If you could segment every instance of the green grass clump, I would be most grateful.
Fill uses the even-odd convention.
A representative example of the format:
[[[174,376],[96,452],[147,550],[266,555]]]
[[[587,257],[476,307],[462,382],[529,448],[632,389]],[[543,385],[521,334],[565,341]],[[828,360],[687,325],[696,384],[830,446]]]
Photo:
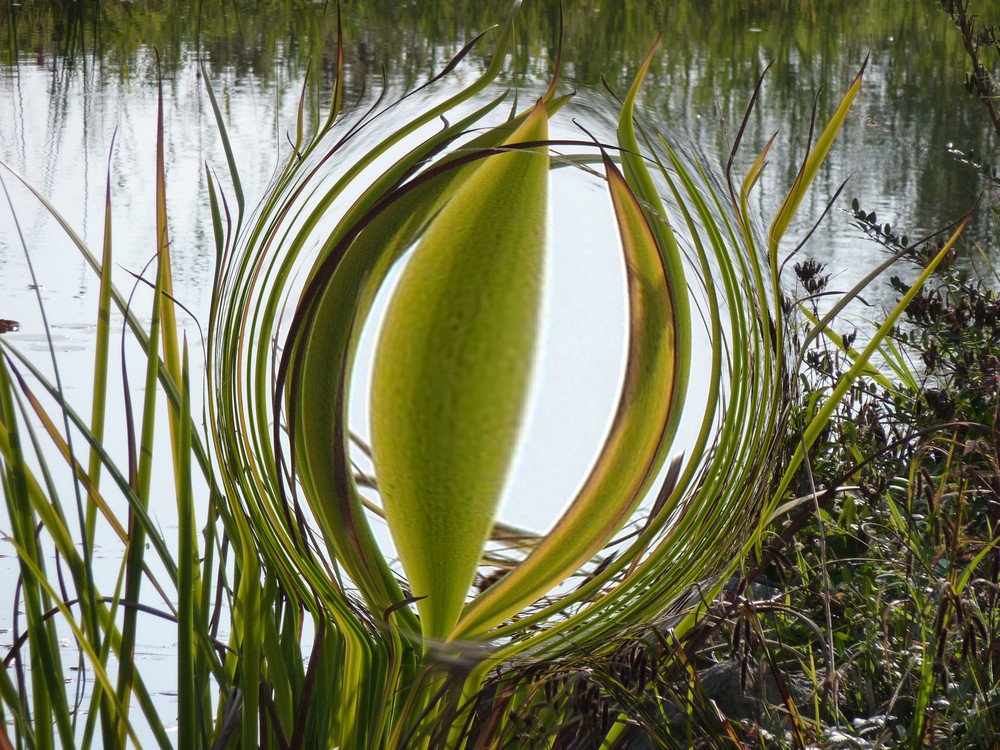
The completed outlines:
[[[713,747],[739,743],[771,747],[872,748],[879,747],[994,747],[1000,728],[1000,380],[1000,297],[992,286],[952,267],[938,273],[908,304],[887,345],[885,357],[910,365],[901,380],[873,374],[859,378],[841,401],[786,491],[789,498],[762,534],[764,545],[744,562],[744,575],[734,577],[720,596],[710,601],[692,591],[691,605],[700,612],[698,625],[678,642],[664,627],[638,636],[613,661],[587,665],[597,676],[587,683],[602,696],[591,703],[630,702],[641,730],[670,747]],[[797,415],[790,420],[789,446],[799,438],[802,423],[832,392],[853,363],[855,331],[823,338],[805,353]],[[893,251],[902,251],[918,267],[942,248],[935,239],[908,247],[887,232],[875,233],[863,213],[854,208],[859,226]],[[822,265],[808,261],[797,264],[798,286],[813,320],[820,315],[813,302],[828,282]],[[891,283],[903,295],[911,288],[894,276]]]

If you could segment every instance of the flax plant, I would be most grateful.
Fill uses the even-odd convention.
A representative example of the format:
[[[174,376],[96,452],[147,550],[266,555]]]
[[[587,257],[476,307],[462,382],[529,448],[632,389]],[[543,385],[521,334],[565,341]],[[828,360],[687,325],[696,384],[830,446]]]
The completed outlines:
[[[353,152],[350,145],[375,119],[393,117],[401,102],[359,115],[340,112],[342,74],[327,117],[310,135],[300,116],[292,155],[255,213],[217,222],[222,258],[211,326],[210,402],[215,445],[226,471],[227,493],[243,534],[243,555],[259,549],[263,568],[317,625],[314,649],[340,697],[314,728],[319,742],[346,747],[456,746],[509,732],[508,716],[489,707],[529,706],[535,697],[516,666],[607,652],[622,634],[664,621],[693,584],[717,585],[756,538],[760,514],[769,515],[832,407],[823,405],[794,452],[784,445],[793,378],[788,308],[781,295],[781,242],[861,86],[860,74],[812,145],[765,237],[748,211],[748,197],[763,169],[766,149],[741,183],[721,192],[699,164],[637,127],[633,110],[652,52],[622,100],[617,143],[548,139],[548,122],[559,115],[558,71],[541,99],[526,106],[490,89],[502,69],[514,32],[514,13],[498,30],[493,58],[474,84],[403,123],[373,147]],[[630,333],[624,387],[604,446],[578,494],[547,534],[518,537],[496,519],[496,505],[518,439],[535,344],[544,244],[546,172],[569,165],[601,174],[611,199],[627,271]],[[362,492],[370,482],[355,472],[347,414],[360,336],[389,272],[407,260],[388,306],[376,349],[371,401],[372,453],[380,504]],[[707,399],[692,450],[669,461],[688,398],[696,304],[711,342]],[[473,592],[472,579],[500,548],[510,569],[486,590]],[[490,671],[509,675],[498,701],[472,712]],[[371,523],[383,516],[399,554],[398,569],[381,548]],[[884,335],[883,329],[860,355],[835,397],[858,376]],[[245,621],[243,643],[261,639],[260,622]],[[467,47],[445,68],[442,78],[461,63]],[[623,725],[612,721],[606,740],[611,743]],[[680,634],[694,621],[689,617],[673,625]],[[326,178],[325,165],[335,163],[338,176]]]
[[[679,638],[696,620],[680,606],[694,586],[716,592],[783,498],[784,489],[850,383],[862,373],[889,329],[879,329],[791,450],[785,443],[797,367],[789,333],[792,310],[781,294],[782,242],[861,85],[860,73],[804,157],[799,174],[765,234],[750,214],[748,198],[765,165],[766,148],[743,179],[718,186],[704,166],[637,122],[636,104],[655,46],[622,98],[616,140],[552,139],[549,126],[566,102],[556,71],[546,92],[528,103],[497,83],[513,45],[518,2],[504,23],[492,30],[494,51],[478,79],[417,115],[397,117],[416,97],[361,112],[343,110],[343,47],[338,47],[336,84],[327,116],[309,126],[303,96],[289,157],[254,210],[249,212],[219,106],[210,91],[232,179],[231,205],[214,173],[206,169],[218,260],[208,329],[207,436],[192,411],[191,367],[175,323],[160,129],[151,323],[142,326],[129,300],[110,284],[111,220],[100,260],[46,202],[102,281],[92,421],[80,417],[52,379],[5,342],[0,360],[0,471],[21,572],[27,638],[16,643],[6,662],[33,668],[0,672],[0,695],[18,747],[138,745],[136,704],[157,745],[170,747],[165,718],[156,714],[133,651],[141,619],[155,612],[177,623],[178,743],[185,747],[324,747],[359,748],[525,746],[513,716],[533,709],[554,710],[553,723],[570,723],[532,682],[531,669],[609,653],[624,635],[667,626]],[[497,504],[519,438],[537,341],[550,171],[583,169],[607,188],[626,270],[629,322],[624,384],[602,449],[575,497],[545,535],[513,530],[497,519]],[[144,352],[145,391],[139,403],[127,391],[129,451],[123,466],[102,446],[112,304],[126,317],[126,336]],[[390,273],[402,267],[376,349],[371,401],[373,482],[356,470],[347,416],[361,336]],[[149,516],[151,462],[164,450],[153,439],[160,395],[165,396],[179,525],[177,540],[167,540]],[[65,685],[55,622],[70,629],[93,682],[85,720]],[[99,591],[88,558],[99,521],[114,529],[125,549],[112,592]],[[699,324],[710,342],[704,369],[705,401],[692,406],[693,348]],[[75,504],[67,503],[50,475],[48,441],[74,476]],[[591,740],[611,748],[631,717],[623,706]],[[477,593],[472,584],[481,567],[501,560],[507,574]],[[485,33],[460,52],[420,94],[452,76]],[[400,559],[395,565],[373,528],[384,517]],[[108,510],[109,491],[128,502],[127,527]],[[357,147],[377,121],[395,127],[372,146]],[[682,416],[694,409],[695,432],[678,453]],[[199,535],[194,500],[203,491],[209,502]],[[166,573],[153,577],[152,556]]]

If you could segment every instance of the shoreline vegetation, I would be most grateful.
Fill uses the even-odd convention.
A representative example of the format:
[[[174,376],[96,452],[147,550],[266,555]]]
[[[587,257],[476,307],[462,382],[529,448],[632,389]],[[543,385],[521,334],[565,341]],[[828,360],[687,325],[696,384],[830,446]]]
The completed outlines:
[[[1,163],[3,184],[19,179],[47,208],[100,279],[92,398],[85,408],[67,398],[52,348],[53,374],[0,337],[0,478],[21,575],[13,602],[13,642],[0,673],[0,747],[409,748],[996,748],[1000,725],[1000,281],[993,265],[1000,239],[1000,177],[986,156],[1000,146],[999,29],[969,0],[941,3],[958,51],[970,65],[966,86],[995,130],[994,146],[956,152],[982,186],[976,272],[955,262],[968,216],[918,240],[854,200],[850,222],[883,249],[898,302],[863,330],[842,321],[845,307],[865,291],[831,292],[830,268],[782,242],[865,82],[863,65],[806,122],[785,194],[763,230],[748,208],[770,153],[742,155],[740,141],[759,104],[755,88],[720,183],[635,113],[660,42],[631,56],[627,75],[608,82],[620,107],[616,141],[548,136],[571,94],[559,85],[564,49],[583,29],[547,20],[551,85],[537,102],[514,102],[502,80],[527,63],[539,9],[505,1],[495,8],[496,28],[432,66],[441,79],[468,64],[465,87],[396,128],[370,150],[357,154],[351,139],[395,105],[383,101],[366,114],[346,111],[349,34],[333,6],[304,54],[322,62],[306,84],[289,154],[260,202],[244,193],[221,107],[205,75],[229,170],[227,182],[205,168],[217,266],[208,323],[205,414],[192,413],[196,383],[173,289],[162,114],[157,131],[156,256],[140,282],[153,291],[148,310],[112,286],[111,166],[102,245],[90,248],[30,182]],[[538,285],[515,283],[544,255],[546,180],[554,167],[579,170],[607,192],[627,269],[629,328],[625,383],[603,450],[578,493],[547,536],[511,528],[495,520],[495,502],[519,431],[537,325]],[[361,328],[387,275],[403,255],[411,255],[377,347],[372,448],[352,437],[346,416]],[[154,702],[134,645],[147,616],[173,622],[176,632],[176,717]],[[76,44],[72,23],[123,27],[100,3],[80,3],[60,21],[58,10],[7,12],[6,41],[22,50],[29,19],[41,50]],[[693,337],[699,325],[710,338],[709,393],[694,447],[681,457],[672,446],[689,397]],[[127,456],[119,461],[105,449],[110,372],[139,387],[126,403]],[[172,466],[178,526],[165,533],[150,515],[154,461]],[[114,580],[96,580],[94,560],[98,526],[120,538],[125,549]],[[372,529],[384,518],[401,560],[387,560]],[[145,354],[139,371],[114,350],[120,334]],[[328,213],[348,187],[359,197],[330,223]],[[337,181],[321,178],[334,157],[352,164]],[[359,471],[354,457],[370,450],[373,473]],[[61,461],[74,475],[67,488],[54,479]],[[332,93],[320,108],[316,81],[325,78]],[[155,426],[165,421],[170,438],[154,442]],[[124,319],[125,334],[111,326],[113,309]]]

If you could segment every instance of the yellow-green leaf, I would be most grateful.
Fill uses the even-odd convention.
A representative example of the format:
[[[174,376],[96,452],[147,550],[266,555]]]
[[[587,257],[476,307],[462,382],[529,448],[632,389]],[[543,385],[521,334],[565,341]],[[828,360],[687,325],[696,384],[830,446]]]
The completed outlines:
[[[671,288],[661,252],[638,200],[610,159],[605,156],[606,171],[626,261],[630,315],[630,340],[623,390],[608,438],[591,473],[568,510],[524,562],[470,604],[461,620],[458,635],[465,638],[479,636],[538,598],[572,574],[603,547],[614,532],[629,518],[661,465],[669,440],[667,433],[677,373],[676,346],[676,318]]]
[[[486,158],[435,217],[409,261],[387,311],[376,352],[372,389],[372,449],[386,516],[413,594],[418,598],[424,636],[444,639],[457,621],[491,527],[517,438],[529,382],[538,322],[544,252],[548,163],[543,147],[506,149]],[[541,141],[547,138],[547,112],[541,101],[507,145]]]
[[[840,130],[861,85],[864,70],[867,64],[867,59],[806,159],[793,185],[786,196],[780,209],[773,219],[770,230],[770,252],[773,264],[777,254],[778,246],[808,189],[825,159],[837,134]]]

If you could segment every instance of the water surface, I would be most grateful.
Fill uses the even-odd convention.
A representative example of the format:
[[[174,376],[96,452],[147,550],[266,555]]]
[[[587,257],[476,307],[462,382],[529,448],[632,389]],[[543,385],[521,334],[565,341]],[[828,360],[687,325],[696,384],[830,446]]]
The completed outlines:
[[[774,132],[778,133],[755,209],[769,217],[793,180],[807,143],[812,112],[824,123],[867,58],[866,83],[790,238],[803,237],[845,180],[849,184],[803,253],[826,262],[838,287],[846,288],[884,256],[850,224],[847,208],[852,198],[911,238],[935,230],[967,211],[983,187],[973,170],[950,155],[950,147],[983,149],[991,140],[977,104],[961,86],[966,62],[952,24],[931,0],[824,3],[790,0],[647,2],[563,2],[563,89],[579,92],[568,111],[601,137],[613,138],[617,93],[623,92],[660,31],[663,37],[643,92],[640,117],[719,178],[759,74],[771,62],[736,165],[743,169]],[[126,290],[154,254],[154,133],[159,81],[164,97],[168,205],[177,297],[192,311],[181,323],[194,342],[206,320],[215,260],[205,170],[215,170],[227,185],[225,161],[202,75],[219,95],[249,201],[261,194],[287,147],[309,61],[304,105],[307,118],[320,117],[331,95],[337,33],[336,6],[302,2],[271,4],[139,0],[132,2],[6,4],[0,10],[0,158],[38,187],[93,249],[100,247],[109,159],[116,255],[115,282]],[[555,213],[578,218],[554,222],[541,402],[532,413],[535,429],[510,492],[508,520],[542,528],[566,500],[593,453],[616,396],[624,334],[623,282],[606,200],[597,184],[561,171],[553,181]],[[21,331],[4,337],[46,365],[47,343],[35,294],[44,302],[67,389],[83,409],[89,390],[97,280],[53,220],[9,173],[2,174],[15,210],[0,202],[0,317],[21,321]],[[474,35],[505,16],[508,2],[447,3],[343,2],[348,102],[364,108],[385,90],[388,101],[430,78]],[[558,3],[528,1],[507,82],[537,93],[552,73],[559,40]],[[490,49],[489,38],[464,61],[461,81],[481,70]],[[144,648],[155,658],[172,636],[147,630]],[[873,304],[893,302],[894,294],[881,282],[866,296]],[[106,538],[102,549],[112,576],[119,544]],[[169,492],[157,516],[167,530],[173,525]],[[989,227],[980,219],[969,236],[984,239]],[[25,263],[21,237],[36,267],[33,281]],[[123,440],[112,435],[110,449],[122,456]],[[580,136],[567,116],[561,134]],[[140,289],[136,309],[149,310],[149,300]],[[0,606],[0,625],[9,627],[9,614]],[[157,478],[169,486],[169,466]],[[136,374],[142,363],[129,351]]]

